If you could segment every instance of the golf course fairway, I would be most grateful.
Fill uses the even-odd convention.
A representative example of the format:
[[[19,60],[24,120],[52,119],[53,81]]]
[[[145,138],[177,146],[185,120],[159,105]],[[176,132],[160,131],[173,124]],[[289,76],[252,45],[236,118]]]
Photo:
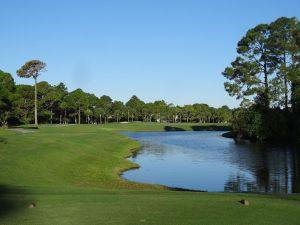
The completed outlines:
[[[72,225],[76,224],[89,225],[103,224],[108,225],[118,224],[122,225],[149,224],[157,225],[222,224],[226,225],[243,224],[270,224],[287,225],[300,224],[300,195],[293,195],[250,194],[234,193],[215,193],[174,191],[162,186],[129,182],[120,178],[119,174],[123,171],[138,166],[126,159],[133,151],[137,151],[141,146],[136,142],[121,134],[122,131],[163,131],[173,126],[172,124],[140,123],[130,124],[84,125],[45,125],[37,129],[0,129],[0,225]],[[198,124],[176,124],[176,127],[185,130],[201,129]],[[246,199],[250,202],[250,206],[246,206],[239,203],[240,199]],[[213,129],[217,129],[223,125],[215,125]],[[204,129],[209,128],[203,125]]]

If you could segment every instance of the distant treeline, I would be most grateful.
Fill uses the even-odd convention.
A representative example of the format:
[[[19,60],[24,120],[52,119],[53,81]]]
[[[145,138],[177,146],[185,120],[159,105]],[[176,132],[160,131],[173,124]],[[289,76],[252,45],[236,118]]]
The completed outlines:
[[[136,121],[147,122],[170,122],[174,123],[187,122],[212,123],[227,122],[231,120],[232,111],[226,106],[219,108],[210,107],[206,104],[197,104],[181,106],[176,106],[173,104],[168,104],[163,100],[147,103],[144,102],[134,95],[125,104],[121,101],[114,101],[108,96],[104,95],[99,98],[93,94],[87,93],[80,89],[68,92],[66,87],[63,83],[53,86],[44,81],[37,83],[37,99],[38,119],[39,123],[49,123],[64,124],[69,123],[84,124],[96,124],[127,121],[128,122]],[[11,74],[0,71],[0,125],[5,125],[22,123],[27,124],[34,122],[34,86],[28,85],[16,85]]]
[[[300,22],[295,18],[290,18],[282,17],[269,24],[260,24],[248,31],[237,44],[237,53],[238,55],[231,65],[224,70],[223,74],[228,81],[225,84],[225,89],[229,94],[243,100],[240,109],[234,112],[232,124],[234,133],[241,137],[262,140],[300,140]]]

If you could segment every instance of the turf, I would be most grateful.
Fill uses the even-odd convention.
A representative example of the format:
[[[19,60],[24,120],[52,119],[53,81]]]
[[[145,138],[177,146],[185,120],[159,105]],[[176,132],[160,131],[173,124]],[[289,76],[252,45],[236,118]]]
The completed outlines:
[[[125,169],[138,166],[125,159],[131,152],[136,150],[140,147],[139,143],[135,142],[120,134],[119,131],[163,131],[172,127],[177,127],[170,130],[195,130],[196,126],[200,129],[198,124],[185,124],[181,125],[133,123],[129,124],[89,125],[75,126],[43,126],[35,132],[23,133],[0,128],[0,225],[16,224],[86,224],[90,225],[107,224],[203,224],[300,224],[300,197],[296,195],[285,196],[269,195],[214,193],[200,193],[173,191],[167,190],[163,187],[130,182],[121,179],[118,174]],[[219,124],[213,126],[203,125],[203,129],[222,129],[227,125]],[[237,202],[242,199],[250,200],[251,206],[244,206]],[[28,207],[31,202],[35,203],[36,207],[32,209]]]

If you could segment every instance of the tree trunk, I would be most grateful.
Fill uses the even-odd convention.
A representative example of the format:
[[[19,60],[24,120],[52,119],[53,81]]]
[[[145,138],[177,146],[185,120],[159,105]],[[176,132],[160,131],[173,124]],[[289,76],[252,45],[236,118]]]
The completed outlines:
[[[285,90],[284,89],[285,99],[285,108],[287,111],[288,107],[288,82],[285,76],[284,80]]]
[[[78,112],[78,124],[81,124],[81,111],[79,107]]]
[[[284,92],[285,100],[284,105],[285,103],[285,108],[287,111],[288,107],[288,82],[287,78],[286,63],[286,53],[284,53]]]
[[[291,101],[292,111],[295,112],[296,112],[296,92],[295,94],[296,84],[293,82],[292,81],[291,88]]]
[[[130,122],[129,113],[129,109],[128,112],[128,122]]]
[[[270,105],[269,92],[268,76],[267,68],[267,64],[265,61],[264,66],[264,84],[265,88],[264,95],[266,96],[262,96],[265,98],[263,100],[265,101],[263,102],[268,109]]]
[[[53,122],[53,114],[52,116],[53,111],[53,107],[51,105],[50,114],[50,124],[54,123]]]
[[[66,125],[67,122],[66,117],[67,113],[65,108],[64,113],[64,122]]]
[[[38,126],[38,122],[37,109],[37,77],[34,77],[35,83],[35,112],[34,110],[35,114],[35,126]]]

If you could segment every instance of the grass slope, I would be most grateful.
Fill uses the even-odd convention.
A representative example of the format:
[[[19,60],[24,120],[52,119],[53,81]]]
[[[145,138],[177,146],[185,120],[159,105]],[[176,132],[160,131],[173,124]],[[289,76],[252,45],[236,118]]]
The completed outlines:
[[[133,150],[139,148],[139,144],[117,133],[121,131],[163,131],[174,125],[170,124],[123,124],[68,126],[43,126],[34,133],[23,133],[0,129],[0,224],[6,225],[17,224],[67,224],[86,224],[90,225],[99,224],[194,224],[284,224],[291,225],[300,223],[300,196],[280,196],[245,194],[211,193],[200,193],[169,191],[160,186],[156,186],[125,181],[121,179],[118,174],[122,170],[138,166],[124,159]],[[198,124],[177,125],[175,130],[193,130]],[[252,204],[248,207],[240,205],[237,201],[243,198],[249,199]],[[38,206],[32,210],[27,207],[31,202],[35,202]],[[202,129],[221,129],[222,124],[212,127],[205,127]]]

